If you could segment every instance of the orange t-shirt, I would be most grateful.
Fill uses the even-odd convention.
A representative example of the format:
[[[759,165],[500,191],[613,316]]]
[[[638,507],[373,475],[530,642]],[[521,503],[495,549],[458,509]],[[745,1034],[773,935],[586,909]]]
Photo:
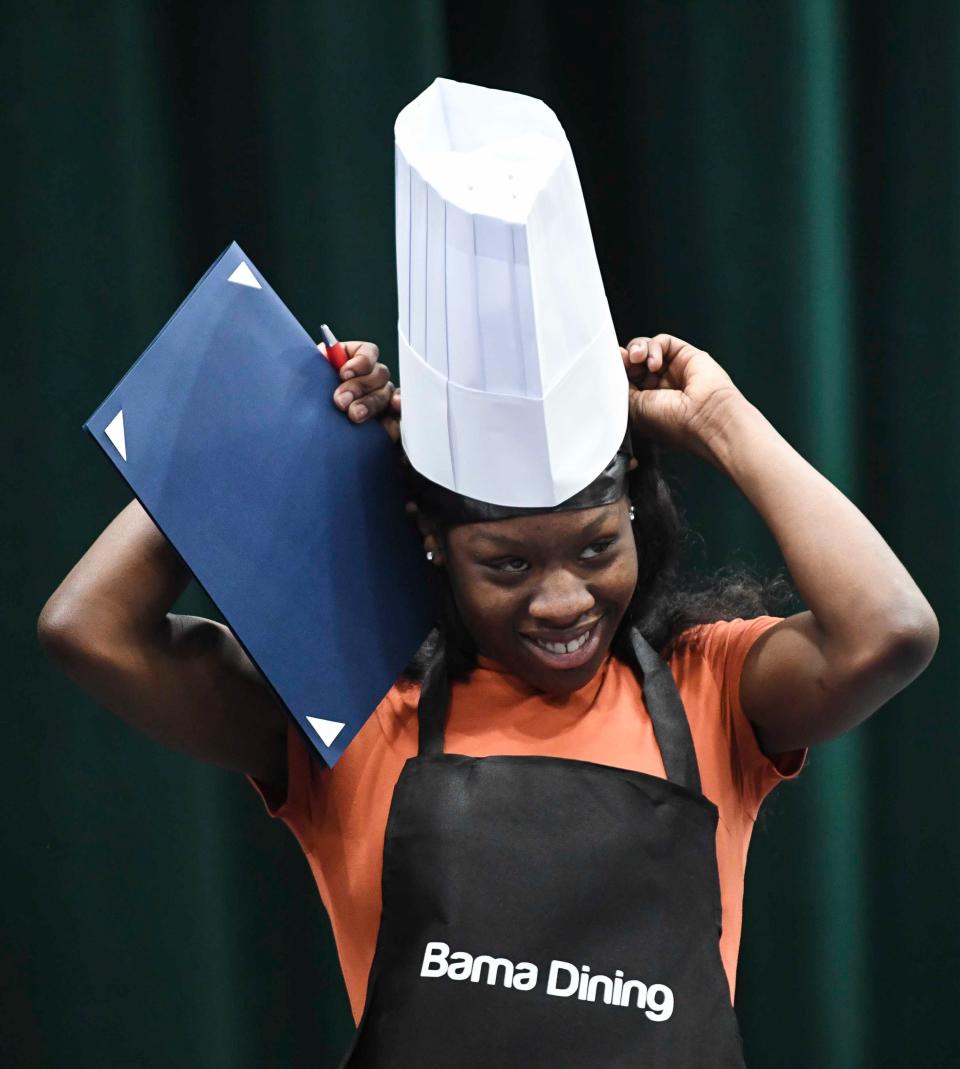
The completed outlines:
[[[383,842],[393,790],[405,760],[416,754],[418,684],[393,686],[333,769],[324,767],[291,719],[288,731],[288,795],[282,804],[272,807],[254,779],[269,812],[287,823],[304,850],[331,923],[354,1018],[360,1020],[380,922]],[[744,870],[753,825],[762,800],[778,782],[799,774],[806,751],[783,754],[773,760],[763,754],[739,701],[739,684],[743,662],[754,639],[782,618],[763,616],[749,620],[722,621],[689,629],[678,638],[668,662],[685,707],[700,768],[703,793],[718,806],[717,854],[722,906],[721,955],[733,997],[741,927]],[[561,699],[544,695],[483,657],[467,682],[453,684],[444,750],[472,756],[534,755],[579,759],[662,776],[666,775],[638,681],[629,666],[609,656],[589,684]]]

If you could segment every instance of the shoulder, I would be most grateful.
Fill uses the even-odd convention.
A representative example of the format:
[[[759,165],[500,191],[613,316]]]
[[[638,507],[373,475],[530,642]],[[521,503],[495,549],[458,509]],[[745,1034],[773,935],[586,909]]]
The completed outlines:
[[[378,731],[388,744],[396,744],[399,739],[410,732],[415,723],[421,688],[420,682],[400,678],[390,689],[376,708],[370,720],[376,722]]]
[[[757,617],[726,619],[697,625],[680,632],[662,653],[685,699],[692,701],[694,708],[687,711],[704,716],[715,716],[718,710],[722,720],[745,719],[740,701],[740,681],[748,654],[758,638],[782,621],[783,617],[763,615]]]
[[[805,750],[771,756],[762,752],[755,730],[744,712],[740,695],[740,682],[747,656],[758,638],[782,621],[783,617],[763,615],[753,618],[738,618],[701,624],[681,632],[663,653],[683,698],[701,761],[714,766],[712,777],[722,795],[725,785],[732,786],[752,819],[766,794],[779,782],[797,776],[804,762]]]
[[[665,660],[673,667],[690,667],[697,663],[705,665],[716,675],[718,682],[732,671],[739,672],[750,648],[759,636],[782,621],[784,617],[765,615],[750,618],[734,618],[699,624],[684,630],[672,640],[662,652]]]

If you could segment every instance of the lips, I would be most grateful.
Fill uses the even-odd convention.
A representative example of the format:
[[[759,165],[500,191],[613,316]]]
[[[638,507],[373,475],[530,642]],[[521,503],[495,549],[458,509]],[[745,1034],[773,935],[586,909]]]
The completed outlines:
[[[543,666],[553,669],[569,669],[581,667],[593,657],[598,647],[601,628],[599,619],[586,630],[580,629],[575,632],[560,633],[548,636],[543,634],[537,635],[520,633],[528,649]]]

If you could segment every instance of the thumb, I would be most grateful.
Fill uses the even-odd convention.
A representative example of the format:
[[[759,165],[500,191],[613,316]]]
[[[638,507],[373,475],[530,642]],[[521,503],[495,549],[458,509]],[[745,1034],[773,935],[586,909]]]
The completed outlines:
[[[639,428],[654,430],[676,425],[683,421],[684,407],[684,399],[681,391],[668,389],[653,389],[651,390],[636,390],[632,392],[630,404],[632,418]]]

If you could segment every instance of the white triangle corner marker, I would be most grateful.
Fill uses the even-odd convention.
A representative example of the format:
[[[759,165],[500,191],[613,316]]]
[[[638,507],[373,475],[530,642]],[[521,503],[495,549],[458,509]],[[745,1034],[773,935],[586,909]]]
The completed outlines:
[[[125,440],[125,433],[122,408],[106,427],[104,432],[115,447],[123,459],[127,460]]]
[[[253,274],[246,262],[242,261],[235,269],[226,281],[253,288],[261,289],[262,287]]]
[[[325,746],[330,747],[343,729],[346,724],[316,717],[306,716],[307,720],[317,733]]]

